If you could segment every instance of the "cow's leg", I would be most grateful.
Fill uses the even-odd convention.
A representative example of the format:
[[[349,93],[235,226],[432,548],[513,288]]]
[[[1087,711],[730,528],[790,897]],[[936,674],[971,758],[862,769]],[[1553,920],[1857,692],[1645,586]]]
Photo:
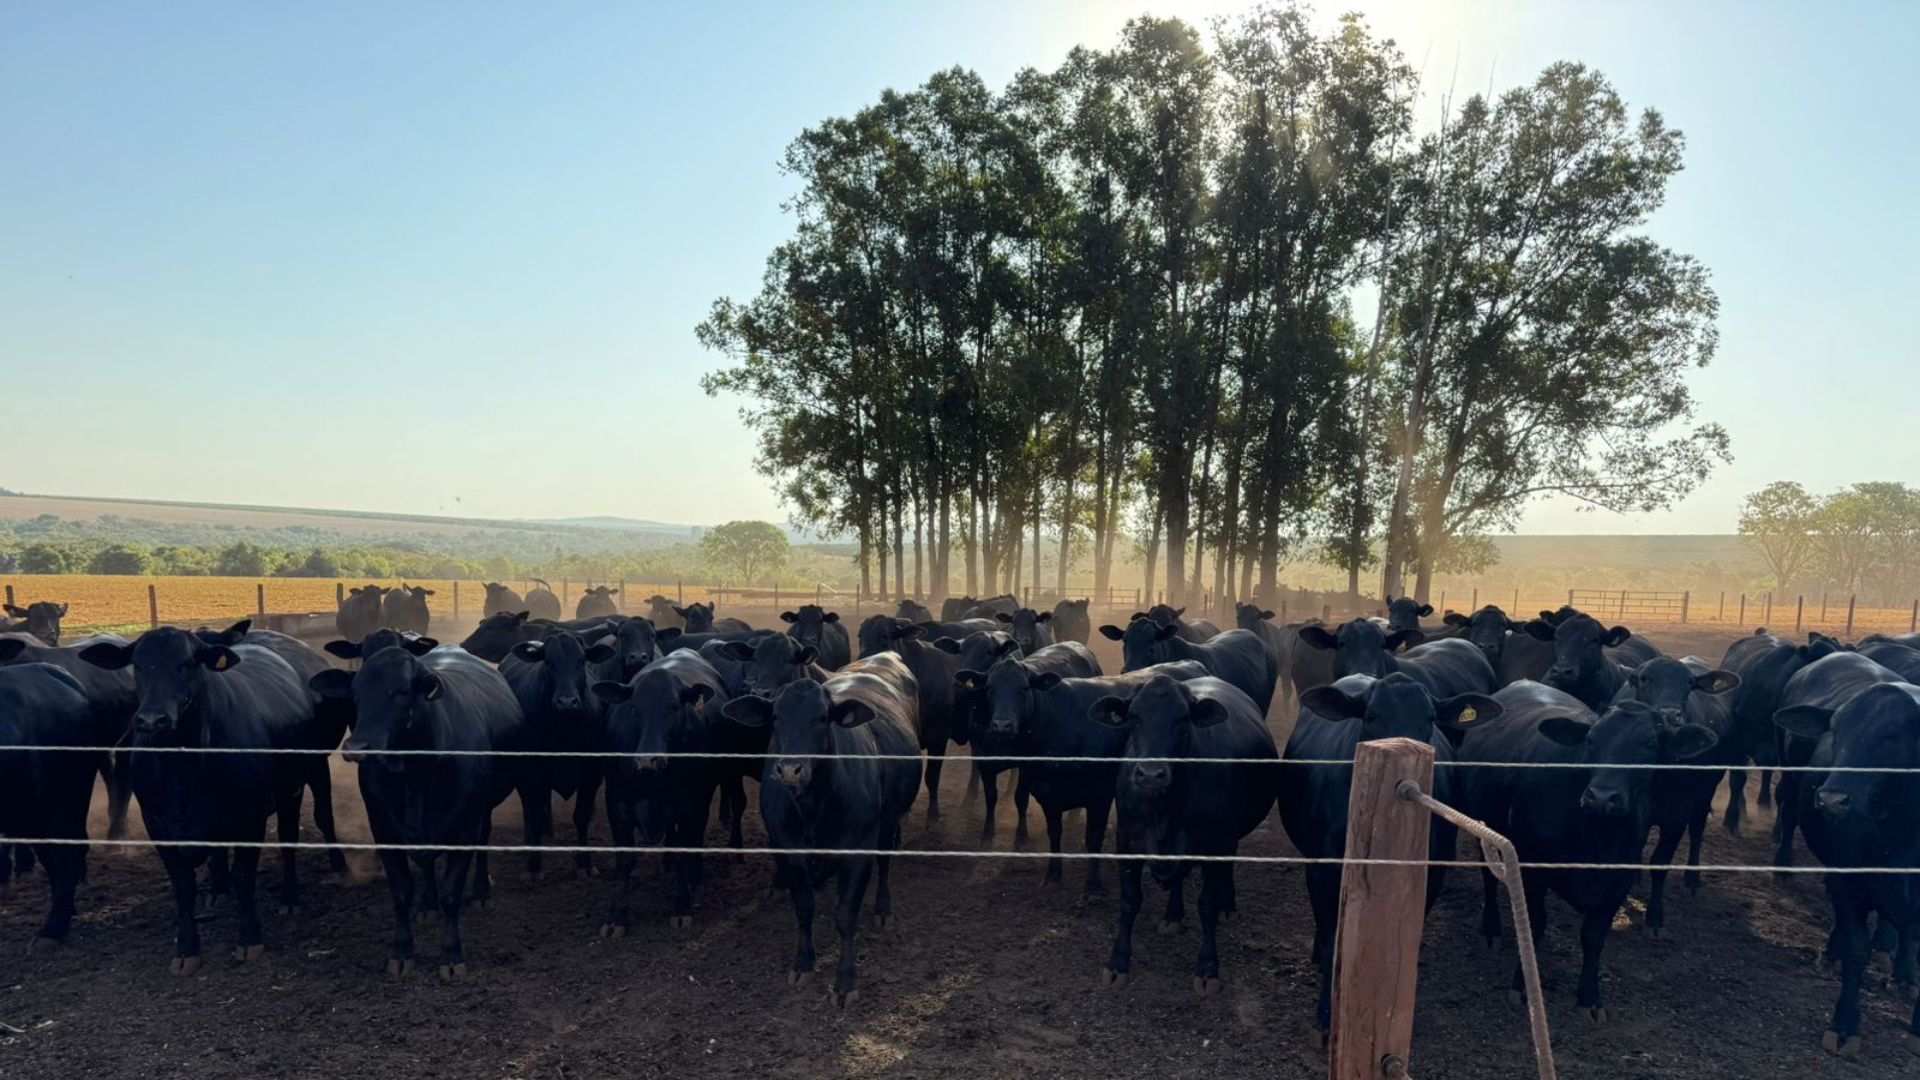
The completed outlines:
[[[208,878],[207,907],[217,906],[231,895],[231,876],[228,851],[224,848],[215,848],[207,858]]]
[[[1131,969],[1132,937],[1135,923],[1143,903],[1143,882],[1144,860],[1131,859],[1122,862],[1119,869],[1122,899],[1120,920],[1105,973],[1105,983],[1110,986],[1122,985],[1127,979]]]
[[[327,756],[314,755],[312,771],[307,784],[314,798],[313,814],[315,827],[326,844],[338,844],[338,839],[332,798],[331,775]],[[342,873],[348,870],[344,852],[331,847],[327,852],[327,868],[330,873]]]
[[[980,840],[983,844],[991,842],[995,835],[998,798],[998,773],[988,773],[975,764],[972,774],[978,781],[984,794],[984,809]]]
[[[466,975],[466,963],[460,929],[460,921],[467,880],[473,861],[473,853],[469,851],[447,852],[442,858],[443,876],[440,892],[442,900],[442,945],[439,973],[442,980],[452,980]]]
[[[1014,790],[1014,798],[1017,815],[1014,843],[1016,847],[1023,847],[1029,842],[1028,814],[1031,795],[1027,769],[1017,769],[1017,778]]]
[[[1684,832],[1684,827],[1677,827],[1670,821],[1663,821],[1658,825],[1659,837],[1651,858],[1650,887],[1644,926],[1652,936],[1659,937],[1664,926],[1664,893],[1670,865]]]
[[[1207,997],[1217,993],[1221,987],[1217,946],[1217,928],[1221,912],[1219,904],[1228,888],[1225,882],[1225,871],[1232,864],[1207,862],[1200,865],[1201,885],[1199,895],[1199,904],[1202,932],[1201,944],[1196,958],[1194,987],[1197,995]]]
[[[637,857],[632,851],[622,850],[615,855],[613,896],[609,903],[607,919],[599,931],[602,937],[616,938],[627,936],[631,923],[631,890]],[[634,847],[635,827],[630,814],[609,794],[609,821],[615,847],[624,849]]]
[[[176,950],[169,969],[176,975],[190,974],[202,966],[201,943],[196,920],[197,882],[194,863],[178,848],[160,848],[159,852],[167,873],[176,906]]]
[[[1773,806],[1776,801],[1774,794],[1774,774],[1762,767],[1759,771],[1759,787],[1757,801],[1758,807],[1767,808]],[[1780,778],[1784,780],[1786,774],[1779,774]]]
[[[108,817],[108,839],[121,840],[127,836],[126,819],[132,792],[129,770],[130,756],[124,752],[115,752],[101,765],[100,774],[107,793]]]
[[[1723,820],[1724,829],[1728,834],[1736,836],[1740,833],[1746,810],[1746,788],[1748,777],[1746,769],[1734,769],[1729,771],[1727,778],[1728,798]]]
[[[411,858],[403,853],[381,851],[379,855],[390,889],[394,915],[394,928],[386,971],[392,975],[404,975],[411,971],[413,964],[414,939],[411,923],[415,892]]]
[[[811,980],[816,966],[816,958],[812,930],[815,912],[815,895],[813,882],[805,862],[798,857],[776,856],[776,875],[784,875],[792,899],[797,931],[796,949],[789,973],[789,984],[795,986],[803,985]]]
[[[1583,918],[1580,936],[1582,951],[1582,966],[1576,1003],[1590,1022],[1604,1024],[1608,1017],[1602,1000],[1600,976],[1600,960],[1617,907],[1594,910]]]
[[[972,763],[969,772],[968,782],[963,797],[963,806],[971,805],[981,793],[985,784],[985,777],[980,766],[976,763]]]
[[[710,796],[689,801],[681,820],[669,831],[667,843],[671,846],[689,849],[668,856],[669,868],[673,876],[672,910],[669,924],[675,928],[691,928],[694,895],[701,881],[703,872],[702,858],[697,852],[703,843],[707,824],[707,811],[712,801]]]
[[[1099,855],[1104,845],[1104,839],[1112,804],[1108,801],[1096,801],[1096,805],[1089,806],[1086,810],[1085,850],[1090,854]],[[1101,873],[1101,859],[1095,858],[1089,860],[1084,892],[1086,896],[1104,895],[1105,889]]]
[[[12,881],[15,871],[15,863],[19,855],[18,849],[25,846],[0,841],[0,898],[4,898],[11,894]],[[32,859],[32,854],[28,853],[27,858]]]
[[[1048,860],[1047,870],[1043,883],[1043,889],[1055,887],[1061,883],[1063,870],[1063,860],[1058,857],[1063,849],[1063,811],[1043,804],[1042,808],[1048,835],[1049,851],[1055,856]]]
[[[885,929],[891,921],[890,873],[892,860],[891,855],[881,855],[877,861],[877,882],[873,912],[876,928]],[[889,852],[898,850],[901,839],[900,825],[897,821],[887,827],[881,836],[880,847]]]
[[[84,875],[87,849],[79,846],[47,845],[37,849],[38,859],[45,868],[49,879],[50,902],[46,917],[29,950],[42,943],[63,943],[68,936],[74,912],[77,886]]]
[[[1314,1044],[1316,1049],[1325,1049],[1330,1029],[1333,952],[1341,878],[1340,868],[1326,865],[1311,865],[1306,868],[1306,881],[1314,923],[1312,954],[1319,985],[1315,1016]]]
[[[233,887],[238,925],[238,943],[234,951],[234,959],[243,962],[259,959],[264,953],[263,934],[258,912],[256,892],[258,868],[263,850],[255,845],[233,849]],[[256,828],[248,829],[242,839],[256,844],[265,837],[265,823],[263,818]]]
[[[1690,893],[1697,893],[1702,884],[1700,870],[1703,839],[1711,809],[1710,802],[1710,792],[1706,797],[1701,799],[1690,816],[1687,825],[1688,856],[1684,884]]]
[[[1920,938],[1920,919],[1900,926],[1892,959],[1893,979],[1897,989],[1904,996],[1913,996],[1916,988],[1916,938]],[[1920,1046],[1915,1050],[1920,1053]]]
[[[283,789],[277,800],[276,819],[276,832],[280,847],[279,856],[281,871],[280,896],[280,914],[291,914],[298,904],[297,844],[299,840],[299,809],[302,793],[301,786],[293,785],[288,789]]]
[[[744,788],[744,779],[738,772],[730,774],[723,779],[721,786],[723,802],[728,805],[730,815],[727,824],[729,835],[729,846],[737,850],[744,847],[743,824],[747,798]]]
[[[524,843],[531,849],[527,854],[526,866],[529,878],[536,881],[543,877],[543,866],[542,853],[536,849],[545,841],[551,826],[551,792],[542,786],[536,789],[532,788],[522,791]]]
[[[1479,934],[1483,942],[1489,949],[1498,949],[1502,934],[1498,903],[1499,885],[1497,880],[1490,870],[1484,867],[1480,870],[1483,887],[1483,907]]]
[[[839,890],[836,911],[836,928],[839,932],[841,953],[830,997],[834,1007],[845,1008],[857,998],[857,957],[855,940],[867,887],[876,865],[873,857],[842,858],[838,879]]]
[[[477,841],[482,850],[475,852],[470,871],[472,878],[471,900],[478,908],[485,909],[490,906],[492,881],[490,873],[489,853],[484,849],[490,842],[492,826],[491,812],[483,814],[478,824]]]
[[[1184,902],[1184,885],[1189,867],[1187,863],[1181,863],[1166,886],[1168,897],[1162,920],[1158,928],[1159,933],[1166,934],[1175,932],[1183,928],[1185,909]]]
[[[1778,867],[1788,867],[1794,864],[1793,837],[1797,824],[1797,796],[1799,784],[1798,774],[1782,773],[1777,786],[1774,865]]]
[[[577,787],[572,818],[576,835],[576,845],[583,848],[588,846],[593,823],[600,784],[599,774],[591,770],[582,770]],[[584,851],[574,853],[574,863],[576,871],[587,876],[592,876],[594,867],[591,853]]]
[[[944,765],[946,746],[944,742],[938,748],[929,750],[925,770],[925,786],[928,796],[927,823],[932,824],[940,819],[939,803],[939,784]]]
[[[1841,966],[1841,987],[1829,1029],[1823,1037],[1823,1045],[1831,1052],[1847,1057],[1857,1056],[1861,1046],[1859,996],[1868,963],[1870,946],[1866,910],[1850,896],[1850,890],[1838,892],[1829,890],[1833,900]]]

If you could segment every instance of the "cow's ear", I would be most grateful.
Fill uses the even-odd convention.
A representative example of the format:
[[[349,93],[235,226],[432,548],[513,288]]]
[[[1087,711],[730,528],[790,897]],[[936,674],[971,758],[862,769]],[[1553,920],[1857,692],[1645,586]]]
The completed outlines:
[[[1542,736],[1560,745],[1568,747],[1578,747],[1585,743],[1594,723],[1590,720],[1564,714],[1555,714],[1542,719],[1537,728]]]
[[[224,642],[239,643],[251,629],[252,619],[243,619],[231,625],[219,635]]]
[[[240,656],[224,645],[207,645],[196,650],[195,659],[208,671],[225,672],[240,664]]]
[[[356,659],[361,658],[362,652],[361,644],[341,639],[327,642],[322,649],[329,654],[342,659]]]
[[[1456,627],[1465,627],[1470,626],[1471,618],[1459,612],[1450,610],[1446,612],[1442,620],[1445,625]]]
[[[1046,623],[1053,619],[1053,612],[1049,611],[1043,611],[1035,614],[1034,619],[1036,623]]]
[[[1227,720],[1229,715],[1226,705],[1217,699],[1204,697],[1193,699],[1190,704],[1187,715],[1188,722],[1196,727],[1210,727],[1215,726]]]
[[[512,614],[512,620],[515,625],[523,624],[528,621],[531,612],[525,611],[521,611]]]
[[[1262,620],[1270,620],[1275,617],[1275,612],[1267,609],[1263,609],[1258,612],[1258,617]]]
[[[438,675],[430,671],[423,670],[416,675],[414,682],[414,689],[427,701],[438,701],[444,693],[444,683]]]
[[[1009,639],[1005,641],[998,643],[995,650],[996,657],[1005,657],[1020,650],[1020,643],[1016,640]]]
[[[838,612],[826,612],[822,617],[823,622],[832,623],[836,623],[840,621],[840,616]]]
[[[804,646],[795,654],[794,662],[801,665],[813,663],[818,659],[818,652],[813,646]]]
[[[674,604],[670,604],[671,610],[684,619],[687,615],[689,608]],[[697,604],[692,606],[698,607]]]
[[[828,708],[828,719],[844,728],[859,727],[872,721],[875,715],[869,705],[857,700],[841,700],[833,702]]]
[[[5,603],[4,610],[10,615],[23,618],[29,614],[28,610],[11,603]]]
[[[1187,607],[1183,606],[1179,608],[1173,609],[1172,614],[1175,619],[1182,618]]]
[[[1129,622],[1147,618],[1147,613],[1136,611],[1129,616]]]
[[[1089,717],[1098,722],[1114,727],[1128,726],[1132,722],[1128,712],[1128,703],[1126,699],[1112,696],[1104,696],[1091,705],[1088,712]]]
[[[352,696],[353,673],[342,669],[329,668],[312,675],[307,682],[309,688],[323,697],[334,700],[348,699]]]
[[[669,627],[656,630],[655,639],[657,644],[662,645],[670,644],[682,636],[683,631],[678,628]]]
[[[892,636],[897,640],[911,640],[923,638],[926,632],[926,628],[914,622],[901,622],[896,624]]]
[[[1434,609],[1432,605],[1428,603],[1423,603],[1417,610],[1417,614],[1421,617],[1430,617],[1433,613]]]
[[[514,645],[510,651],[513,655],[525,661],[532,662],[538,662],[543,659],[545,648],[545,643],[541,641],[526,641]]]
[[[405,647],[413,656],[422,656],[438,647],[440,643],[434,638],[422,636],[415,636],[407,639]]]
[[[961,654],[963,646],[959,640],[948,637],[941,637],[932,642],[933,646],[941,651],[955,655]]]
[[[1544,619],[1537,619],[1526,622],[1521,628],[1527,635],[1539,641],[1546,642],[1551,642],[1555,640],[1555,628]]]
[[[1123,639],[1124,635],[1124,631],[1120,628],[1111,624],[1104,624],[1099,629],[1099,633],[1111,640],[1118,641]]]
[[[1705,693],[1717,695],[1728,692],[1738,687],[1741,681],[1738,675],[1722,669],[1714,669],[1696,676],[1693,685],[1695,690]]]
[[[1158,627],[1156,631],[1156,640],[1160,641],[1164,641],[1177,635],[1182,627],[1177,623],[1168,623]]]
[[[1043,691],[1051,689],[1061,683],[1063,677],[1053,672],[1043,672],[1030,677],[1029,686],[1031,690]]]
[[[1011,624],[1013,621],[1013,615],[1003,612],[995,612],[994,617],[995,621],[1005,624]]]
[[[717,651],[723,658],[737,662],[750,662],[754,656],[754,648],[746,642],[738,641],[728,641],[719,644]]]
[[[1631,637],[1631,631],[1623,626],[1613,626],[1602,639],[1602,645],[1608,647],[1616,647],[1622,644]]]
[[[781,621],[791,624],[797,622],[799,617],[794,611],[786,611],[779,614],[779,617]]]
[[[1777,710],[1773,715],[1774,725],[1791,735],[1812,740],[1824,735],[1830,726],[1833,711],[1813,705],[1794,705]]]
[[[26,648],[27,643],[21,639],[10,637],[0,639],[0,664],[8,664]]]
[[[679,700],[683,705],[697,709],[715,696],[715,691],[713,687],[704,683],[694,683],[682,688],[679,695]]]
[[[973,669],[959,669],[954,676],[955,685],[970,690],[975,690],[983,688],[986,682],[986,673]]]
[[[126,667],[131,661],[131,647],[115,642],[98,642],[80,650],[79,655],[82,660],[97,667],[109,670],[118,670]]]
[[[1712,749],[1718,742],[1718,734],[1701,724],[1683,723],[1663,730],[1661,734],[1661,746],[1664,756],[1671,760],[1683,761],[1703,754]]]
[[[585,658],[591,663],[601,663],[615,656],[615,649],[605,642],[601,641],[587,647],[584,652]]]
[[[1325,650],[1335,649],[1338,645],[1338,638],[1333,634],[1328,632],[1323,626],[1315,625],[1300,627],[1299,634],[1300,640],[1313,648]]]
[[[622,590],[617,587],[612,587],[610,588],[604,588],[605,592],[610,595],[618,595]]]
[[[631,699],[633,691],[629,684],[611,680],[601,680],[594,682],[589,689],[593,694],[610,703],[622,703]]]
[[[1423,636],[1418,630],[1402,629],[1385,636],[1383,644],[1384,650],[1390,653],[1397,652],[1403,647],[1418,643]]]
[[[59,617],[63,618],[69,613],[69,605],[62,601],[58,606],[58,613]]]
[[[1443,728],[1463,729],[1498,718],[1504,711],[1503,706],[1493,698],[1483,694],[1467,693],[1441,699],[1435,703],[1436,721]]]
[[[747,695],[731,699],[723,706],[721,712],[730,720],[745,727],[756,728],[765,727],[772,719],[772,703],[757,697]]]
[[[1300,695],[1300,702],[1306,708],[1319,715],[1336,719],[1356,719],[1364,716],[1366,709],[1366,700],[1364,696],[1351,695],[1330,684],[1311,688]]]

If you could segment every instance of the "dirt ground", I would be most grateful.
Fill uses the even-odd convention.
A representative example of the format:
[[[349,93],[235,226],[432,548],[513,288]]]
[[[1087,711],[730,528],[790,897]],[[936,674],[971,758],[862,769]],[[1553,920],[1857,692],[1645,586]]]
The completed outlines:
[[[1238,874],[1241,920],[1222,930],[1223,993],[1202,1001],[1190,989],[1198,922],[1164,938],[1143,918],[1132,984],[1110,991],[1097,986],[1117,916],[1117,894],[1082,907],[1076,865],[1064,890],[1042,893],[1037,862],[903,858],[895,868],[895,925],[859,935],[862,996],[844,1016],[827,1009],[820,983],[795,991],[784,979],[794,932],[789,900],[767,895],[767,864],[714,857],[691,930],[669,930],[663,879],[642,868],[632,936],[610,942],[597,936],[609,885],[565,873],[532,883],[515,857],[495,859],[496,903],[466,917],[470,976],[450,985],[426,972],[398,980],[382,973],[391,914],[385,885],[362,858],[348,877],[326,877],[318,852],[303,859],[306,906],[292,917],[265,913],[268,954],[250,965],[226,958],[234,923],[226,909],[206,916],[208,964],[192,977],[169,976],[172,906],[158,861],[147,851],[96,852],[68,949],[22,957],[45,901],[38,876],[0,905],[0,1024],[0,1077],[356,1077],[563,1078],[680,1075],[920,1077],[1325,1075],[1325,1059],[1307,1042],[1314,992],[1303,876],[1295,867],[1242,867]],[[1910,1006],[1882,987],[1864,995],[1867,1047],[1858,1062],[1839,1065],[1819,1045],[1838,983],[1815,964],[1829,921],[1818,879],[1714,873],[1697,896],[1673,884],[1668,937],[1654,941],[1641,929],[1638,903],[1619,920],[1603,961],[1611,1022],[1597,1029],[1576,1016],[1577,920],[1555,899],[1543,965],[1558,1062],[1567,1077],[1914,1077],[1920,1062],[1898,1043]],[[1485,952],[1477,941],[1478,883],[1455,873],[1427,924],[1412,1066],[1425,1079],[1533,1076],[1526,1017],[1503,993],[1515,956]],[[908,849],[974,847],[981,806],[963,804],[965,769],[949,768],[943,790],[946,819],[930,828],[916,806],[905,834]],[[1764,810],[1741,839],[1712,834],[1705,862],[1766,862]],[[346,837],[364,840],[351,773],[338,764],[335,797]],[[1719,656],[1727,638],[1653,634],[1667,651]],[[1242,847],[1249,854],[1293,853],[1273,816]],[[839,954],[826,899],[815,927],[824,974]],[[518,811],[511,801],[499,816],[496,842],[519,842]],[[1011,848],[1012,800],[1002,800],[998,849]],[[1117,671],[1117,648],[1100,638],[1096,651]]]

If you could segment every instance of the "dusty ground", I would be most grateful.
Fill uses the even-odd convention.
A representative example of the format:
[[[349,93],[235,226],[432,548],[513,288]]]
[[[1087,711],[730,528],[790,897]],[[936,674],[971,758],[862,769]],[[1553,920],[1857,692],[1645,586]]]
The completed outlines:
[[[598,937],[607,884],[582,878],[529,882],[516,859],[496,860],[496,906],[467,918],[470,978],[448,986],[429,975],[396,980],[381,973],[390,918],[386,886],[361,866],[348,878],[324,877],[317,854],[304,860],[308,906],[292,917],[266,916],[268,956],[247,966],[224,957],[234,926],[225,911],[207,917],[208,966],[187,979],[168,975],[172,910],[158,862],[147,852],[96,854],[69,949],[52,956],[20,956],[42,910],[39,878],[0,907],[0,1021],[26,1033],[0,1037],[0,1077],[361,1077],[822,1076],[1324,1075],[1325,1060],[1306,1043],[1314,991],[1303,880],[1295,868],[1245,867],[1238,874],[1242,920],[1222,933],[1223,994],[1203,1002],[1192,995],[1189,974],[1198,927],[1161,938],[1143,918],[1133,983],[1118,992],[1096,988],[1117,915],[1117,897],[1080,907],[1075,866],[1064,891],[1041,893],[1039,864],[988,860],[902,860],[895,873],[896,927],[859,937],[863,994],[848,1016],[827,1011],[819,986],[790,991],[784,977],[794,932],[788,900],[767,898],[765,864],[714,859],[692,930],[670,931],[662,882],[643,869],[634,936],[610,943]],[[1675,886],[1666,940],[1650,940],[1631,911],[1612,935],[1605,961],[1611,1024],[1593,1029],[1574,1014],[1578,924],[1556,900],[1543,966],[1562,1075],[1618,1077],[1913,1077],[1920,1063],[1897,1042],[1909,1008],[1883,989],[1865,996],[1867,1049],[1861,1061],[1839,1066],[1818,1047],[1837,983],[1815,966],[1828,918],[1818,880],[1717,874],[1696,897]],[[1427,926],[1413,1064],[1422,1078],[1532,1076],[1524,1013],[1504,1000],[1513,953],[1484,953],[1476,940],[1477,883],[1455,874]],[[908,848],[972,847],[980,808],[962,805],[964,770],[948,770],[945,821],[929,829],[917,807],[906,830]],[[1757,828],[1743,839],[1711,836],[1706,862],[1765,861]],[[1242,848],[1253,855],[1292,852],[1274,818]],[[1654,635],[1669,651],[1718,655],[1725,642],[1667,634]],[[824,971],[838,955],[826,901],[816,931]],[[356,793],[343,768],[335,799],[345,822],[357,818]],[[517,810],[508,804],[495,837],[518,842]],[[999,848],[1011,846],[1011,807],[1003,802]]]

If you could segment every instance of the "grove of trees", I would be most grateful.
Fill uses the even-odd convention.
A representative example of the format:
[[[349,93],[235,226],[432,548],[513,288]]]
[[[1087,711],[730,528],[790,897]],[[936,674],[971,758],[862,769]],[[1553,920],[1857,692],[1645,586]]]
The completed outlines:
[[[1097,591],[1134,543],[1174,604],[1199,594],[1271,597],[1287,559],[1314,554],[1346,569],[1350,593],[1373,568],[1387,592],[1425,594],[1436,569],[1485,556],[1484,534],[1510,526],[1529,499],[1555,493],[1601,509],[1658,509],[1688,492],[1727,451],[1724,431],[1696,421],[1684,375],[1714,354],[1716,301],[1703,267],[1641,232],[1682,162],[1683,138],[1653,110],[1632,113],[1600,72],[1564,62],[1497,96],[1440,101],[1427,131],[1417,78],[1397,47],[1352,15],[1323,30],[1307,8],[1280,3],[1199,31],[1177,19],[1135,18],[1110,50],[1074,49],[1054,71],[1024,70],[999,90],[959,67],[800,132],[780,163],[795,183],[792,235],[770,253],[757,295],[716,301],[697,333],[726,363],[704,380],[709,393],[736,393],[759,440],[758,462],[800,522],[857,537],[864,589],[979,595],[1025,583],[1065,591],[1070,564],[1088,565]],[[1041,547],[1053,550],[1053,581],[1042,581]]]
[[[1746,497],[1737,526],[1743,542],[1767,566],[1774,589],[1863,595],[1873,600],[1897,601],[1920,594],[1920,489],[1896,482],[1859,482],[1823,496],[1813,495],[1797,482],[1778,481]]]

